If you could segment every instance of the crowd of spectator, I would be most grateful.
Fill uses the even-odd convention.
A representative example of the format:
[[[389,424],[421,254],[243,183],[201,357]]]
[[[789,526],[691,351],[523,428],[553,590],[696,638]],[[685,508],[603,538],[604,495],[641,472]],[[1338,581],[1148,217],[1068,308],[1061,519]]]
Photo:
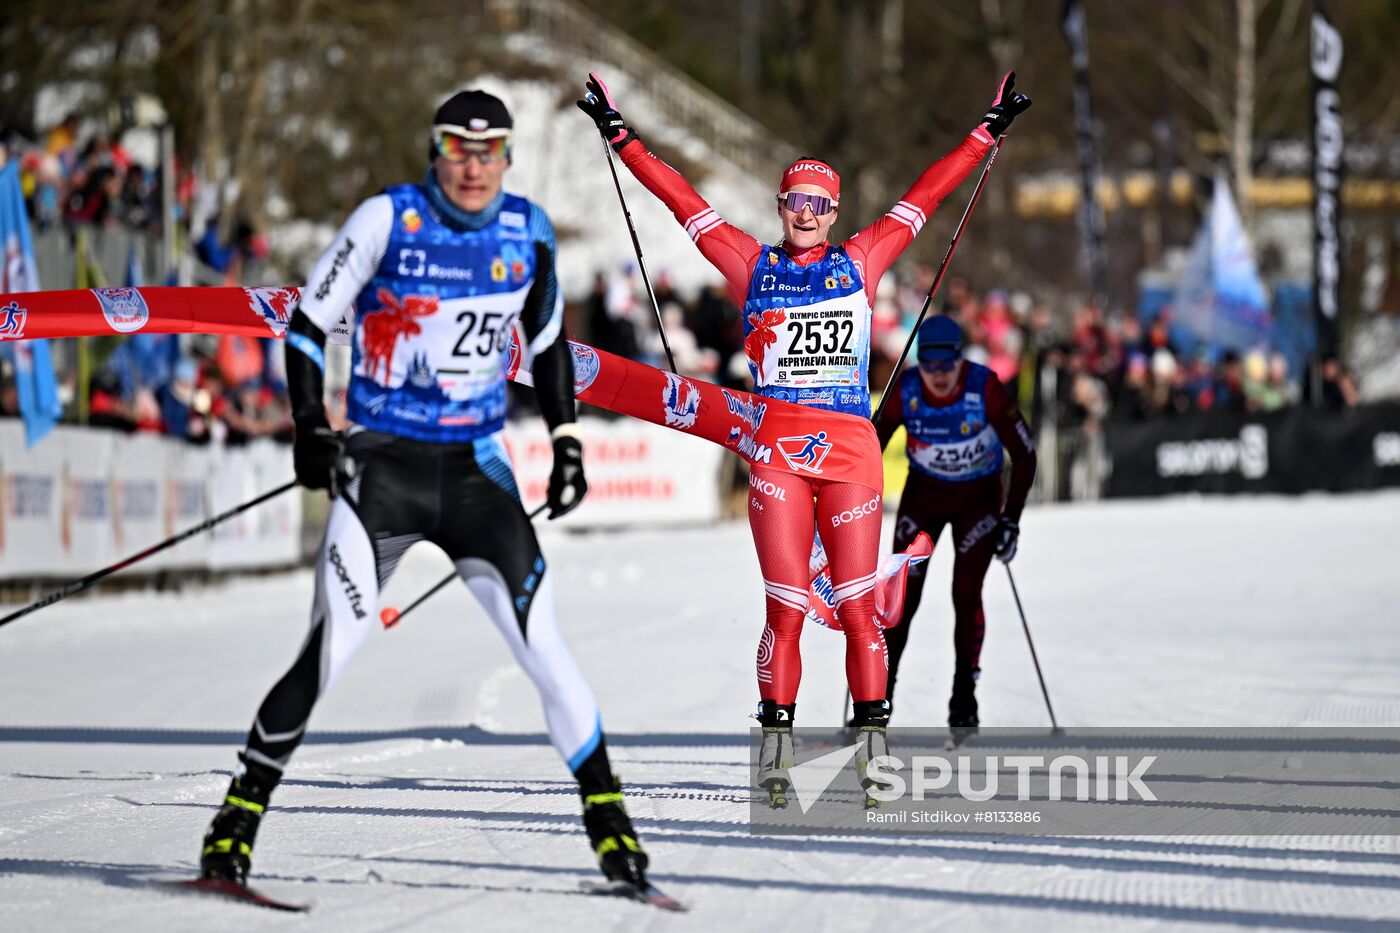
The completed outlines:
[[[99,126],[89,126],[74,112],[46,132],[41,142],[31,144],[9,133],[1,145],[19,161],[21,190],[32,222],[38,232],[59,228],[71,233],[81,226],[103,229],[119,228],[154,237],[160,236],[163,219],[163,183],[161,165],[145,165],[133,158],[121,143]],[[191,238],[194,255],[206,270],[231,281],[238,280],[247,262],[267,260],[269,252],[267,239],[234,204],[225,223],[217,205],[204,203],[213,192],[200,187],[194,174],[176,163],[172,218]]]
[[[229,336],[215,338],[172,335],[136,335],[120,344],[98,370],[90,385],[88,424],[134,432],[160,433],[200,444],[215,442],[238,446],[260,436],[290,443],[292,426],[279,341]]]
[[[159,165],[141,165],[103,130],[83,131],[83,120],[74,112],[50,129],[38,146],[18,146],[21,186],[32,221],[40,232],[59,225],[71,228],[82,223],[102,227],[124,226],[133,230],[159,234],[162,215],[162,189]],[[188,204],[193,182],[188,176],[180,179],[178,203]]]

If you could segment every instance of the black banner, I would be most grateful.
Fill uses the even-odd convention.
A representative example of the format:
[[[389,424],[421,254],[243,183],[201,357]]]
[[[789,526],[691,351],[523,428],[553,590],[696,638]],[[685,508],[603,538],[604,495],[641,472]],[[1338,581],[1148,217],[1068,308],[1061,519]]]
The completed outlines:
[[[1106,493],[1110,497],[1152,496],[1188,492],[1231,493],[1301,493],[1311,491],[1353,491],[1400,485],[1400,404],[1364,405],[1338,412],[1299,408],[1263,415],[1216,412],[1195,413],[1141,423],[1111,423],[1106,434],[1112,469]]]
[[[1081,173],[1081,199],[1079,218],[1086,268],[1094,298],[1102,302],[1106,301],[1106,265],[1104,253],[1104,217],[1097,199],[1099,171],[1096,136],[1092,112],[1089,78],[1089,47],[1085,14],[1080,0],[1066,0],[1063,11],[1061,27],[1070,50],[1074,74],[1074,90],[1073,94],[1078,155]]]
[[[1319,353],[1325,357],[1338,351],[1338,317],[1341,299],[1342,258],[1340,239],[1344,137],[1340,113],[1340,99],[1336,86],[1343,55],[1342,38],[1323,12],[1321,0],[1317,0],[1311,23],[1310,59],[1312,79],[1313,155],[1314,303]]]

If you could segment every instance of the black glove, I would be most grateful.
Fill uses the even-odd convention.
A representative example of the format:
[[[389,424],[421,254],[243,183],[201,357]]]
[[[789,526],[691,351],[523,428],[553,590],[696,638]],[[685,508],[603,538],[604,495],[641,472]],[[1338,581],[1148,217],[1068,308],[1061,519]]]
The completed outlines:
[[[548,519],[553,519],[563,516],[577,507],[587,493],[588,486],[584,476],[582,443],[578,438],[565,435],[553,440],[554,462],[550,478],[546,503],[549,507]]]
[[[993,105],[984,116],[982,122],[991,136],[996,137],[1006,132],[1016,116],[1023,112],[1031,106],[1032,102],[1028,96],[1014,92],[1015,72],[1010,70],[1003,78]]]
[[[1019,532],[1019,528],[1016,521],[1003,515],[999,519],[993,534],[995,556],[1004,563],[1010,563],[1017,551]]]
[[[576,102],[578,107],[594,121],[604,139],[618,152],[632,139],[636,138],[635,132],[626,125],[605,85],[596,73],[590,72],[588,80],[585,85],[587,92],[584,98]]]
[[[342,461],[344,450],[344,440],[340,433],[332,430],[323,412],[296,419],[293,451],[294,468],[297,482],[310,489],[326,489],[335,498],[344,479]]]

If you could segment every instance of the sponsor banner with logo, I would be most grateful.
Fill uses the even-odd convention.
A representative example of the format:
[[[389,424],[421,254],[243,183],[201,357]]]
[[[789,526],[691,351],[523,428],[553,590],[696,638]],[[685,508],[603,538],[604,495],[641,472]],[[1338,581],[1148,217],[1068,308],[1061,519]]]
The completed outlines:
[[[214,570],[242,569],[295,564],[299,557],[301,515],[299,495],[289,492],[217,526],[209,536],[206,565]],[[221,513],[288,481],[293,476],[290,447],[266,443],[226,449],[215,459],[210,486],[211,514]]]
[[[140,550],[167,537],[162,520],[164,510],[162,500],[168,467],[164,453],[168,440],[157,435],[139,434],[128,437],[113,435],[118,460],[107,469],[111,498],[111,522],[113,549],[118,558]]]
[[[64,437],[66,451],[60,476],[60,486],[63,502],[62,521],[59,532],[63,553],[73,560],[73,566],[98,568],[119,559],[122,555],[117,551],[112,489],[113,481],[125,473],[124,465],[117,460],[117,439],[127,439],[113,431],[89,431],[84,437]]]
[[[1297,493],[1312,491],[1353,491],[1400,485],[1400,404],[1377,404],[1336,412],[1300,408],[1262,416],[1211,411],[1139,424],[1112,423],[1106,435],[1113,469],[1106,489],[1109,496],[1148,496],[1187,492],[1235,493],[1240,492]]]
[[[1344,172],[1345,133],[1341,116],[1341,100],[1337,85],[1344,54],[1342,37],[1318,1],[1311,18],[1310,29],[1310,59],[1312,82],[1312,122],[1314,310],[1319,336],[1319,350],[1324,354],[1335,352],[1338,340],[1338,327],[1343,269],[1341,190]]]
[[[24,425],[19,419],[0,420],[0,577],[9,579],[31,575],[34,568],[52,560],[58,545],[59,530],[63,525],[64,504],[63,479],[64,467],[63,446],[59,440],[65,429],[57,428],[32,448],[26,447]]]
[[[284,482],[292,475],[290,448],[263,441],[240,449],[198,447],[167,438],[61,426],[31,449],[25,446],[21,421],[0,421],[0,579],[76,578],[125,558]],[[222,525],[215,533],[200,535],[136,565],[125,573],[134,575],[181,568],[221,569],[288,566],[297,563],[301,517],[299,496],[288,493]]]
[[[630,420],[609,421],[583,417],[580,421],[589,494],[574,512],[552,524],[580,527],[652,526],[715,521],[721,517],[720,475],[723,449],[695,437]],[[532,509],[545,500],[554,453],[545,426],[536,418],[508,425],[505,436],[525,508]]]
[[[208,448],[185,444],[174,445],[165,443],[163,457],[166,468],[163,493],[161,501],[161,527],[152,540],[164,540],[209,518],[210,491],[216,480],[210,465]],[[211,540],[208,534],[196,536],[150,559],[154,568],[207,567]]]

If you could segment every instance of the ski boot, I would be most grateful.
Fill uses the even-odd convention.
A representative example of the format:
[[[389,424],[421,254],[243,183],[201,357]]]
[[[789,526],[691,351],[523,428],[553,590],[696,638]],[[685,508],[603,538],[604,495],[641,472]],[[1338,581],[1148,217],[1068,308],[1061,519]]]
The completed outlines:
[[[757,785],[768,793],[768,802],[771,809],[784,809],[788,806],[790,782],[788,771],[794,761],[792,727],[796,704],[780,705],[773,701],[764,700],[759,705],[758,718],[764,732],[758,758]]]
[[[976,683],[980,675],[980,668],[958,668],[955,673],[949,707],[948,724],[950,728],[952,747],[958,747],[978,732],[979,725],[978,704],[975,693]]]
[[[251,862],[251,853],[261,818],[266,808],[272,791],[281,775],[270,768],[254,764],[245,767],[244,773],[234,777],[221,807],[215,816],[204,838],[200,864],[200,879],[205,880],[218,879],[246,888]]]
[[[640,890],[648,887],[644,873],[649,861],[646,853],[638,841],[629,817],[625,809],[620,781],[614,775],[611,791],[591,794],[582,792],[584,825],[603,873],[610,882],[624,882]]]
[[[886,731],[889,718],[890,707],[887,700],[857,702],[853,703],[854,715],[850,724],[857,729],[857,741],[859,746],[856,751],[855,762],[857,777],[864,792],[864,809],[878,808],[880,801],[871,794],[873,790],[888,790],[894,785],[868,775],[870,763],[874,759],[889,755]]]

